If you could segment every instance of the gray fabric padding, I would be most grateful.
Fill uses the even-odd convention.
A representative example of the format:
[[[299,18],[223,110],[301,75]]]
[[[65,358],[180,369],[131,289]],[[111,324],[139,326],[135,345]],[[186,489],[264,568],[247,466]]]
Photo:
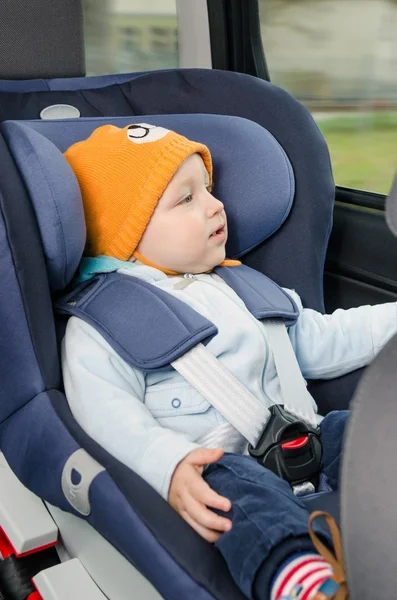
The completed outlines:
[[[389,600],[396,598],[397,584],[396,554],[397,536],[397,471],[396,467],[397,459],[397,336],[394,336],[367,370],[359,386],[352,404],[352,412],[345,442],[341,487],[341,525],[348,582],[352,600]]]
[[[396,173],[390,192],[386,201],[386,221],[388,226],[394,235],[397,236],[397,173]]]
[[[83,29],[83,12],[81,0],[21,0],[0,0],[0,79],[24,79],[62,77],[75,77],[85,75],[85,63]]]

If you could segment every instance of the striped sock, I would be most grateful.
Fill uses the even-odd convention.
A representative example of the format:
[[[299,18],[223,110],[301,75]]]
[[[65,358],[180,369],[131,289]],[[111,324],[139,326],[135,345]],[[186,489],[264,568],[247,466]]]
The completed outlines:
[[[323,559],[320,555],[314,553],[303,552],[292,555],[283,563],[273,579],[271,590],[271,600],[313,600],[322,585],[327,580],[333,575],[333,571],[328,562]]]

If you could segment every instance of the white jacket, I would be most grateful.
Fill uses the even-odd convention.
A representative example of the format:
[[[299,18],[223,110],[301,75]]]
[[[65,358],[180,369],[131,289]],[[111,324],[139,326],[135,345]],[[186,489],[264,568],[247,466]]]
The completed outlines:
[[[119,460],[135,471],[167,499],[170,482],[175,467],[189,452],[198,447],[195,440],[225,421],[222,416],[174,370],[146,374],[129,366],[91,325],[75,317],[71,317],[68,323],[62,349],[62,365],[66,394],[73,415],[82,428],[95,440]],[[175,284],[181,281],[181,277],[168,277],[157,269],[145,266],[120,271],[141,278],[181,299],[216,325],[218,332],[207,347],[249,390],[267,406],[283,402],[272,354],[263,325],[251,315],[240,298],[221,278],[214,274],[200,274],[185,289],[175,289]],[[397,330],[396,302],[335,311],[332,315],[323,315],[310,309],[304,309],[296,292],[288,291],[301,311],[297,323],[289,329],[289,335],[303,375],[307,379],[334,378],[368,364]]]

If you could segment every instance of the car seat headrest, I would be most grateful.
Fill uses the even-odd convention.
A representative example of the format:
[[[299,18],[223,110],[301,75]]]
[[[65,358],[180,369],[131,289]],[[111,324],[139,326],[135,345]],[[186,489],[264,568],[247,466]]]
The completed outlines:
[[[9,122],[4,131],[9,144],[33,203],[42,239],[51,289],[54,291],[63,289],[71,280],[79,264],[85,246],[85,224],[80,189],[73,172],[60,151],[46,138],[24,124]]]
[[[295,191],[293,171],[286,153],[274,137],[260,125],[240,117],[192,114],[90,119],[71,119],[60,121],[7,122],[3,124],[3,132],[30,194],[36,213],[47,261],[51,290],[63,289],[70,281],[80,260],[84,247],[85,231],[80,191],[74,175],[62,154],[72,143],[85,139],[99,126],[108,123],[121,127],[134,122],[146,122],[172,129],[185,136],[208,146],[212,154],[214,166],[214,194],[224,203],[228,218],[229,236],[227,247],[228,257],[240,257],[277,231],[287,217],[291,208]]]

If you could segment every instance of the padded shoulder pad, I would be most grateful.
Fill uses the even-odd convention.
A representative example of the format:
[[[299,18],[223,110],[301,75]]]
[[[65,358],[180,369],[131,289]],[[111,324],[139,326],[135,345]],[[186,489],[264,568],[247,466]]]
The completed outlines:
[[[286,326],[290,326],[295,323],[299,315],[299,311],[293,299],[277,284],[262,273],[251,268],[245,265],[241,265],[237,267],[216,267],[215,271],[238,295],[244,302],[248,310],[259,320],[269,318],[280,318],[284,320]]]
[[[147,372],[164,368],[199,343],[207,344],[218,331],[214,325],[190,307],[171,295],[138,278],[118,273],[100,275],[80,286],[56,303],[57,311],[66,314],[75,315],[93,326],[125,361],[133,367]]]

